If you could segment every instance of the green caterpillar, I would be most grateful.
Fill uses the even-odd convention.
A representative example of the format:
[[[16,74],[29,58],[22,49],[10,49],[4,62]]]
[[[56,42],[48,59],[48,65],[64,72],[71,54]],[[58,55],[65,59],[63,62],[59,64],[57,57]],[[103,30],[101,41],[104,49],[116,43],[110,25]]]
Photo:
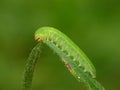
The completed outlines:
[[[73,75],[79,80],[81,76],[82,76],[80,72],[78,72],[79,67],[81,70],[82,68],[84,72],[89,73],[90,77],[91,75],[93,79],[94,78],[96,77],[96,72],[94,67],[90,60],[88,58],[79,47],[75,44],[74,44],[72,40],[70,39],[64,34],[58,30],[54,28],[50,27],[43,27],[39,29],[35,32],[35,40],[40,41],[38,42],[42,42],[46,44],[50,47],[55,51],[59,54],[58,55],[62,58],[62,60]],[[70,58],[69,60],[67,59]]]

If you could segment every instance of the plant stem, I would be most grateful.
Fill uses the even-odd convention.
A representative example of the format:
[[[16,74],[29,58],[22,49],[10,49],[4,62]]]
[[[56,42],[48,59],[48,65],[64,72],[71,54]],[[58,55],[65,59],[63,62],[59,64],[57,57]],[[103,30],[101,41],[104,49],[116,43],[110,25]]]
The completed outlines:
[[[74,68],[74,69],[76,73],[77,74],[73,74],[74,77],[80,82],[84,82],[86,86],[90,87],[89,88],[89,90],[105,90],[103,86],[96,80],[89,75],[88,73],[84,72],[84,70],[82,68],[76,67],[77,66],[70,57],[69,57],[58,48],[56,48],[56,46],[50,42],[46,41],[44,43],[46,44],[53,50],[61,57],[69,62],[68,65],[70,62],[72,66],[75,66],[73,67],[70,68]],[[78,75],[79,73],[81,77],[79,78],[78,79]]]
[[[37,61],[40,55],[41,49],[40,51],[41,45],[41,43],[40,43],[36,45],[32,50],[29,56],[26,64],[24,73],[22,83],[22,90],[32,90],[32,86],[31,88],[32,84],[32,80],[35,67]]]

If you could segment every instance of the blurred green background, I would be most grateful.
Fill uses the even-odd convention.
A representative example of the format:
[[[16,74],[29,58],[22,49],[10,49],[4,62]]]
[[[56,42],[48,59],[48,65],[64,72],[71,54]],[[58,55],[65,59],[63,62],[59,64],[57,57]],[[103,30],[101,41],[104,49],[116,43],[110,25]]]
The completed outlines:
[[[96,68],[97,72],[97,80],[108,90],[120,90],[120,0],[0,0],[0,90],[20,90],[22,77],[23,72],[27,57],[32,49],[37,43],[34,39],[34,33],[37,28],[44,26],[52,26],[57,28],[63,32],[71,38],[87,55],[91,60]],[[33,90],[86,90],[85,86],[80,83],[78,83],[75,79],[69,72],[66,68],[62,62],[61,64],[60,58],[50,49],[45,45],[43,45],[42,52],[40,59],[37,64],[34,76],[33,83]]]

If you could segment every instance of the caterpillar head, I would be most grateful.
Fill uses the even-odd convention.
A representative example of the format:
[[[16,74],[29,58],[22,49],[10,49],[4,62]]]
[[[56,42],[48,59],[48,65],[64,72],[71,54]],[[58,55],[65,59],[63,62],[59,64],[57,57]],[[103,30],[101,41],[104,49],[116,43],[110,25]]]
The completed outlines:
[[[35,40],[39,41],[43,41],[44,40],[48,37],[48,32],[47,34],[49,28],[50,30],[50,27],[49,27],[41,27],[43,28],[39,28],[35,33]]]

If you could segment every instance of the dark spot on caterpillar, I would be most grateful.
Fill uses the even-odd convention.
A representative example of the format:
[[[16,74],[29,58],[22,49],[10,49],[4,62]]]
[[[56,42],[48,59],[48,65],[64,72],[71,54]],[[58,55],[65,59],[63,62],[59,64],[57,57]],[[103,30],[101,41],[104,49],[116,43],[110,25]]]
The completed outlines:
[[[71,72],[72,68],[68,63],[65,63],[65,65],[68,69],[69,70],[70,70]]]
[[[70,55],[71,56],[69,56],[72,60],[74,57]]]
[[[49,41],[53,40],[49,37],[46,39]]]
[[[56,46],[60,49],[62,49],[62,47],[60,45]]]
[[[64,52],[67,56],[68,54],[69,53],[65,50],[63,50],[63,54]]]
[[[70,66],[71,65],[66,62],[65,63],[64,61],[65,65],[72,74],[75,75],[76,73],[72,67]]]
[[[55,41],[50,38],[47,39],[54,44],[56,47],[57,45],[56,41]]]
[[[73,61],[79,66],[80,62],[77,60]]]

